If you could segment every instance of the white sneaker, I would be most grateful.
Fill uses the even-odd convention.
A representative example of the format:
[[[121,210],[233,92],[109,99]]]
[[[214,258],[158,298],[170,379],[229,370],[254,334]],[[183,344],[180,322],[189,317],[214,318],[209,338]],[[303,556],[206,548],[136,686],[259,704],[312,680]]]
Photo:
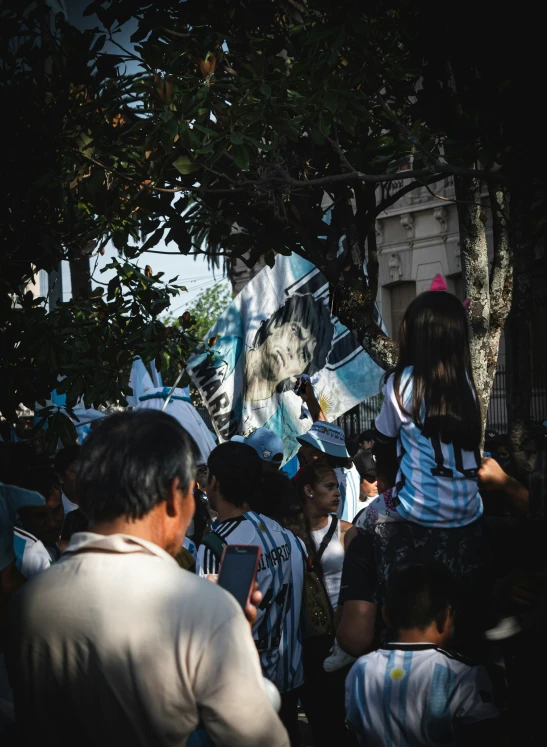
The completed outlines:
[[[323,667],[326,672],[333,672],[343,668],[348,665],[356,661],[356,657],[354,657],[345,652],[340,646],[336,638],[330,654],[323,663]]]
[[[484,635],[487,640],[494,641],[504,640],[514,636],[523,630],[523,627],[520,620],[515,616],[509,616],[499,620],[496,626],[490,629],[485,631]]]

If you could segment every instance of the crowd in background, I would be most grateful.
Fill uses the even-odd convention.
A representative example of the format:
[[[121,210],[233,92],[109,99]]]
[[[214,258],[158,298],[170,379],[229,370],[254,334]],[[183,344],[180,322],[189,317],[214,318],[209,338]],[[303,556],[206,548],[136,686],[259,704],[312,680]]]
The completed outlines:
[[[168,745],[302,745],[302,714],[306,715],[314,745],[382,745],[543,744],[541,708],[547,657],[541,641],[546,622],[545,463],[546,427],[519,423],[506,438],[487,432],[484,448],[481,416],[472,376],[465,311],[455,297],[445,292],[427,292],[413,301],[403,318],[399,364],[384,380],[382,409],[369,429],[350,442],[339,427],[325,420],[309,383],[300,394],[316,421],[299,439],[298,471],[292,479],[282,469],[286,459],[282,439],[265,427],[214,447],[204,464],[190,434],[168,415],[155,410],[118,413],[96,422],[83,444],[60,449],[53,459],[24,444],[1,444],[1,606],[0,729],[6,744],[50,743]],[[263,551],[252,602],[245,611],[215,582],[225,545],[259,545]]]

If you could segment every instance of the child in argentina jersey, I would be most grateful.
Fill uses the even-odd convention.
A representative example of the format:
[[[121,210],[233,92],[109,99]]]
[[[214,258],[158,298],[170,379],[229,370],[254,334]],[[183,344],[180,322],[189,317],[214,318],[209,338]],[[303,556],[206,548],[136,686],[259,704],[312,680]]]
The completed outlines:
[[[257,581],[263,596],[252,632],[259,654],[264,676],[275,684],[282,694],[298,687],[303,683],[302,648],[299,631],[299,625],[304,579],[304,567],[302,553],[297,544],[299,540],[289,531],[284,529],[273,520],[252,510],[238,517],[222,521],[213,531],[227,544],[259,545],[263,551],[257,574]],[[220,562],[217,554],[203,543],[198,550],[196,571],[199,575],[218,574]]]
[[[375,422],[376,440],[381,444],[396,441],[399,467],[389,512],[394,506],[395,512],[387,513],[389,520],[401,519],[428,527],[449,529],[467,526],[482,517],[483,507],[478,488],[478,472],[481,466],[481,411],[473,381],[468,335],[468,322],[464,308],[456,297],[444,291],[433,290],[420,295],[410,305],[405,313],[401,327],[400,360],[394,372],[389,375],[383,389],[384,400],[382,409]],[[386,513],[381,498],[367,509],[367,514],[374,515],[373,507],[377,508],[381,520],[385,520]]]
[[[346,699],[347,719],[360,744],[369,747],[383,747],[387,745],[460,745],[468,728],[471,734],[475,724],[498,718],[498,711],[493,702],[492,688],[485,669],[480,666],[471,666],[459,658],[430,643],[393,643],[360,658],[352,668],[346,681]],[[483,744],[496,744],[487,740]]]
[[[399,468],[396,485],[393,491],[393,498],[397,497],[397,514],[403,519],[424,525],[448,528],[459,527],[472,523],[482,515],[483,507],[478,488],[478,470],[480,466],[480,456],[478,449],[473,451],[465,450],[453,444],[442,443],[439,436],[426,437],[420,427],[399,406],[394,388],[394,377],[390,375],[383,389],[384,404],[375,424],[378,439],[392,438],[397,439],[397,450],[399,461]],[[412,395],[412,368],[404,369],[399,391],[404,392],[403,404],[409,405]]]
[[[445,566],[434,563],[403,566],[391,574],[383,615],[396,641],[361,657],[353,666],[346,680],[346,712],[348,721],[360,745],[371,747],[407,747],[411,745],[452,746],[470,744],[499,745],[500,741],[499,712],[494,703],[492,688],[486,670],[444,649],[451,638],[459,600],[459,588],[455,578]]]

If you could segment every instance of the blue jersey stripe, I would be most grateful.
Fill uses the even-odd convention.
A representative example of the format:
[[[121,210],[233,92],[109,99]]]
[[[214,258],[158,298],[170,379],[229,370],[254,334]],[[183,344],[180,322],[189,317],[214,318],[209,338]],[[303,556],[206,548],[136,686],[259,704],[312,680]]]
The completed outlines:
[[[391,717],[391,708],[392,686],[393,682],[391,676],[391,672],[394,666],[396,654],[396,651],[391,651],[387,660],[384,682],[384,689],[383,694],[382,707],[384,722],[384,737],[386,747],[392,747],[393,741],[393,731]]]
[[[404,651],[403,662],[402,669],[403,667],[404,675],[400,683],[399,690],[399,701],[398,718],[400,729],[400,747],[407,747],[406,732],[406,721],[407,709],[409,705],[408,700],[408,690],[413,651]]]

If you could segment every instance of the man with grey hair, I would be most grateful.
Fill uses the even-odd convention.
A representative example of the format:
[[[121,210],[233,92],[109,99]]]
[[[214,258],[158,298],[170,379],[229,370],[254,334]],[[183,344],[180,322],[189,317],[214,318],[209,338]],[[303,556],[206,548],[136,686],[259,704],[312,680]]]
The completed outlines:
[[[16,714],[22,744],[75,742],[86,747],[126,745],[168,747],[185,745],[196,730],[203,727],[215,744],[242,747],[286,747],[289,739],[267,696],[255,646],[244,614],[233,597],[215,584],[180,569],[173,557],[181,546],[194,511],[195,445],[184,429],[171,417],[154,409],[116,414],[102,420],[83,443],[76,472],[76,488],[82,510],[90,521],[89,531],[74,535],[59,563],[24,586],[14,601],[9,628],[8,667],[14,690]],[[251,622],[257,611],[250,604],[245,612]],[[253,605],[262,599],[255,593]]]

